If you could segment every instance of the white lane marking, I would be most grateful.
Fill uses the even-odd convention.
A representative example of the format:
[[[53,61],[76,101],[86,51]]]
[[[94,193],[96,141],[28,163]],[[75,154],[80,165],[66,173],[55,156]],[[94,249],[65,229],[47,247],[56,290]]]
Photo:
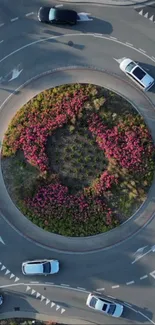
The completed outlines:
[[[18,68],[16,68],[12,70],[12,76],[10,80],[8,81],[11,81],[17,78],[18,78],[18,77],[21,73],[23,70],[24,69],[18,70]]]
[[[154,278],[155,278],[155,271],[153,271],[149,274]]]
[[[76,288],[70,287],[60,286],[62,285],[50,284],[49,282],[48,286],[49,286],[61,289],[61,288],[64,289],[75,291],[79,292],[88,293],[89,295],[90,291],[88,291]],[[0,286],[0,288],[5,288],[13,286],[27,286],[28,289],[27,290],[31,289],[32,288],[28,285],[33,285],[30,283],[12,283],[14,284],[9,284]],[[43,283],[35,284],[34,282],[33,286],[45,286],[45,283]]]
[[[38,291],[36,294],[36,298],[40,297],[41,295]]]
[[[83,290],[87,290],[85,288],[81,287],[77,287],[77,289]]]
[[[87,17],[91,15],[90,13],[86,13],[82,12],[77,14],[80,19],[76,20],[79,21],[91,21],[94,19]]]
[[[154,322],[148,317],[141,312],[139,311],[137,312],[140,314],[148,320],[153,324],[155,325],[155,322]]]
[[[45,298],[46,300],[45,296],[42,295],[41,297],[41,301],[43,301]]]
[[[10,272],[11,271],[7,269],[5,273],[5,275],[9,274]]]
[[[109,298],[116,299],[116,298],[110,295],[108,295]]]
[[[60,5],[56,5],[55,8],[63,7],[63,4],[58,4]]]
[[[146,51],[140,48],[139,49],[140,51],[144,53],[146,53]]]
[[[1,40],[0,43],[1,44],[5,41],[3,40]],[[0,241],[2,242],[1,236],[0,238],[1,240]]]
[[[65,312],[65,309],[63,307],[61,310],[61,314]]]
[[[71,285],[67,284],[61,284],[61,286],[64,286],[69,287]]]
[[[4,26],[4,23],[2,23],[1,22],[0,27]]]
[[[56,311],[60,309],[60,306],[58,305],[56,305]]]
[[[20,17],[16,17],[12,19],[9,21],[13,22],[18,20],[19,18]]]
[[[7,268],[3,265],[2,264],[1,271]]]
[[[49,304],[50,300],[48,299],[46,299],[46,305]]]
[[[50,282],[45,282],[45,284],[50,285],[48,284],[53,285],[55,284]],[[39,282],[38,281],[38,283],[39,283]]]
[[[140,276],[140,280],[146,279],[148,276],[149,275],[145,275],[141,277]]]
[[[26,291],[28,291],[32,288],[30,286],[27,286]]]
[[[15,282],[19,281],[19,278],[17,276],[14,281]]]
[[[98,294],[99,295],[103,294],[102,293],[98,291],[93,291],[93,292]]]
[[[117,285],[110,287],[113,289],[121,287],[119,286],[121,285]]]
[[[151,252],[155,252],[155,245],[154,245],[150,248],[152,249],[150,249],[145,253],[137,257],[131,264],[133,264],[138,261],[138,260],[142,258]],[[146,56],[145,52],[144,55]],[[152,60],[154,61],[153,58]]]
[[[32,284],[36,284],[40,282],[34,281],[29,282]]]
[[[132,305],[126,302],[123,303],[130,307],[132,307]]]
[[[114,40],[118,40],[116,39],[118,38],[110,36],[110,39]]]
[[[16,276],[12,273],[11,272],[10,279]]]
[[[51,304],[51,309],[55,304],[53,301]]]
[[[96,291],[104,291],[106,289],[104,288],[100,288],[96,289]]]
[[[34,14],[34,12],[31,12],[24,15],[27,17],[30,16]]]
[[[152,55],[152,59],[155,60],[155,57],[153,56]]]
[[[131,47],[133,47],[133,44],[127,42],[125,43]]]
[[[135,281],[129,281],[131,282],[127,282],[126,285],[129,285],[134,284]]]
[[[31,294],[33,295],[36,291],[37,290],[32,289]]]
[[[133,311],[137,313],[138,313],[138,311],[132,307],[130,306],[129,305],[129,304],[125,302],[124,305]]]
[[[150,59],[151,61],[155,62],[155,58],[152,57],[145,53],[142,53],[138,48],[132,47],[128,45],[127,44],[122,42],[117,39],[113,39],[109,37],[104,36],[100,36],[96,35],[93,33],[85,33],[87,34],[79,33],[73,34],[66,34],[57,36],[53,36],[42,39],[37,40],[27,44],[21,47],[10,53],[4,57],[0,60],[0,63],[7,59],[7,58],[32,45],[43,42],[53,39],[57,39],[61,37],[67,37],[84,36],[90,36],[107,40],[116,42],[117,43],[133,49],[137,52],[142,54],[146,57]],[[5,100],[1,106],[1,107],[5,104]],[[22,86],[21,84],[20,88]],[[7,101],[9,98],[8,96],[8,98]]]
[[[0,242],[5,245],[5,244],[1,236],[0,237]],[[1,40],[0,43],[2,42]]]

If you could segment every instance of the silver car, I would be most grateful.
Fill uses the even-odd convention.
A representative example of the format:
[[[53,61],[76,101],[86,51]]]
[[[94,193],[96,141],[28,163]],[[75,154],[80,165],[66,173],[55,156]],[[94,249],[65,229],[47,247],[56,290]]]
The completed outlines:
[[[111,301],[107,299],[104,299],[100,297],[98,297],[90,293],[87,298],[86,305],[91,308],[97,311],[104,313],[104,314],[112,316],[117,318],[121,316],[123,312],[123,307],[122,305]]]
[[[47,275],[54,274],[59,272],[59,261],[55,260],[49,260],[43,259],[45,260],[39,260],[27,261],[22,263],[22,273],[25,275]]]
[[[143,90],[148,91],[154,84],[155,80],[142,68],[135,62],[128,58],[124,58],[120,64],[120,69],[129,77],[140,86]]]

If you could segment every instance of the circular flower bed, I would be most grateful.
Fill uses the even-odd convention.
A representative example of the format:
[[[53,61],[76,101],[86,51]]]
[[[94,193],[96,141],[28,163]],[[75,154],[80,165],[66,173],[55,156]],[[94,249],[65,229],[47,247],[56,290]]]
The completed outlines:
[[[12,120],[5,135],[2,148],[2,168],[4,179],[11,197],[24,214],[37,225],[49,231],[68,236],[87,236],[107,231],[118,225],[129,217],[140,205],[145,199],[153,178],[154,168],[154,156],[155,150],[151,136],[142,118],[127,101],[112,92],[97,86],[89,85],[74,84],[59,87],[42,92],[20,109]]]

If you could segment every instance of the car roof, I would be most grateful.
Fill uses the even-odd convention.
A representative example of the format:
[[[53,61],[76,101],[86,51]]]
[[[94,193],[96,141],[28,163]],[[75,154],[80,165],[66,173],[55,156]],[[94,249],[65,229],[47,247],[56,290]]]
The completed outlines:
[[[108,307],[109,309],[109,304],[108,303],[103,301],[100,299],[99,298],[95,306],[95,309],[105,312],[107,312]]]
[[[43,264],[41,263],[36,264],[38,263],[34,264],[26,264],[24,268],[25,268],[25,272],[29,274],[38,273],[38,274],[42,274],[43,272]]]
[[[55,8],[51,8],[50,11],[52,17],[55,17],[51,19],[55,19],[66,20],[68,19],[71,20],[75,20],[77,19],[77,15],[76,11],[72,10],[64,9]],[[53,11],[53,16],[52,14]],[[50,18],[50,13],[49,16]]]

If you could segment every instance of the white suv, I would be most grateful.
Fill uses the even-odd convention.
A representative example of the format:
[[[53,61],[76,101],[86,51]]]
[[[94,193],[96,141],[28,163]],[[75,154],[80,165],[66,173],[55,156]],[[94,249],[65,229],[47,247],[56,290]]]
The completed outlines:
[[[143,90],[148,91],[154,84],[155,80],[142,68],[136,63],[130,59],[128,58],[123,58],[122,62],[120,64],[120,69],[129,77],[140,86]]]
[[[32,261],[27,261],[22,263],[22,273],[25,275],[47,275],[54,274],[59,272],[59,261],[55,260],[36,260]]]

